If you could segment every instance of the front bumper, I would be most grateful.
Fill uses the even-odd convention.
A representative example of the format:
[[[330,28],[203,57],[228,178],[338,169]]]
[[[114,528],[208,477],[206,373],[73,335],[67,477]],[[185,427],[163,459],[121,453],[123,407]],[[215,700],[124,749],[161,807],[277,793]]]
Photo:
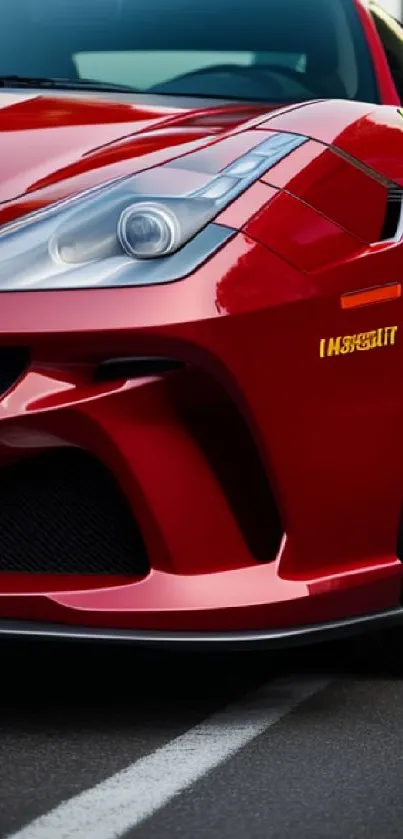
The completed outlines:
[[[289,268],[263,248],[240,234],[190,279],[167,287],[79,292],[14,293],[1,295],[0,346],[28,348],[30,363],[22,376],[0,401],[0,466],[6,467],[33,455],[72,449],[88,453],[104,465],[123,494],[144,541],[149,567],[129,575],[89,573],[83,549],[72,574],[37,567],[29,572],[3,567],[0,577],[0,617],[7,633],[26,623],[63,628],[61,634],[122,637],[154,642],[209,636],[215,643],[224,632],[246,642],[312,636],[310,627],[358,620],[399,607],[403,568],[395,553],[401,502],[400,464],[400,401],[394,395],[395,370],[367,369],[367,377],[332,377],[317,356],[321,334],[336,334],[334,300],[317,298],[309,277]],[[104,360],[149,355],[172,358],[186,366],[166,375],[103,381],[96,374]],[[25,525],[27,558],[31,547],[31,525],[28,515]],[[267,282],[268,273],[281,276],[281,284]],[[380,424],[389,431],[372,443]]]

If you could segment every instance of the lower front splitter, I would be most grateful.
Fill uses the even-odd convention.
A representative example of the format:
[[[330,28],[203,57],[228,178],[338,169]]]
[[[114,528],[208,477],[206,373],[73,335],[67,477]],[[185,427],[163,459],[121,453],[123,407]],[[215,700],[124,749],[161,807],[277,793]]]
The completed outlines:
[[[180,632],[82,627],[70,625],[40,623],[29,621],[6,620],[0,621],[0,637],[102,642],[129,643],[138,646],[154,648],[207,649],[239,650],[251,648],[274,649],[316,644],[373,631],[390,628],[403,624],[403,607],[399,606],[391,609],[356,617],[314,625],[255,631],[223,632]]]

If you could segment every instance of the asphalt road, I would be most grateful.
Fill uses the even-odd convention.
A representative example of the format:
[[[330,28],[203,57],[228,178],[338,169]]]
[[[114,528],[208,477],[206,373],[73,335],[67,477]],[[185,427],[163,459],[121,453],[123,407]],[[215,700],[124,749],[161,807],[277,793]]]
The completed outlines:
[[[146,653],[118,647],[3,641],[0,646],[1,662],[0,720],[0,837],[24,839],[108,839],[121,836],[134,839],[312,839],[372,837],[390,839],[403,836],[403,682],[356,656],[352,642],[292,653],[211,655]]]

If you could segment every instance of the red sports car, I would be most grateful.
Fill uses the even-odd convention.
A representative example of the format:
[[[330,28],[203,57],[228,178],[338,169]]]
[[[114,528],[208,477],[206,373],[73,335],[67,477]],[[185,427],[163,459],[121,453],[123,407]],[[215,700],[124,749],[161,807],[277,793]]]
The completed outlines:
[[[91,0],[3,0],[0,36],[0,633],[115,638],[152,644],[293,644],[402,621],[403,397],[398,386],[403,370],[403,145],[401,28],[380,7],[350,0]]]

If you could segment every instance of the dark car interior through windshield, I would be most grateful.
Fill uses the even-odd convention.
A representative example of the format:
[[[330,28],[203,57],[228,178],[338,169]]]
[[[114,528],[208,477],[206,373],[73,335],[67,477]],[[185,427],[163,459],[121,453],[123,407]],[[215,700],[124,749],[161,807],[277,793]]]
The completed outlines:
[[[90,80],[106,85],[113,84],[141,93],[149,93],[228,98],[285,103],[327,97],[379,101],[369,52],[357,13],[350,0],[205,0],[199,3],[191,0],[104,0],[3,0],[0,36],[0,74]]]

